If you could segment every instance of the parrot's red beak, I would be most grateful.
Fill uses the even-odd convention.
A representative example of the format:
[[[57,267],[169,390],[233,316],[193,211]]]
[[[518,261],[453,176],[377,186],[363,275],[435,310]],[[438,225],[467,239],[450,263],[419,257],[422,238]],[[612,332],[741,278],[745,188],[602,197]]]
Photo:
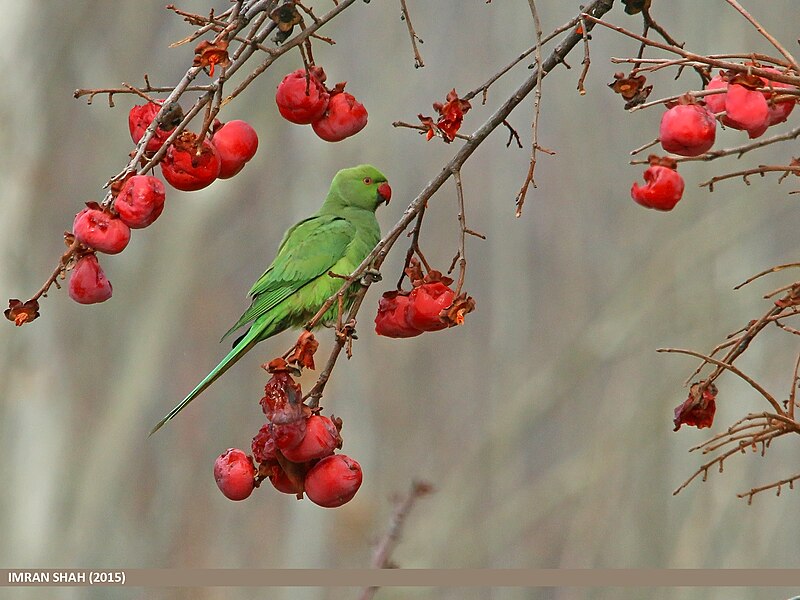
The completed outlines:
[[[384,203],[388,205],[389,201],[390,201],[392,192],[391,188],[388,183],[384,182],[377,188],[377,192],[379,196],[383,199]]]

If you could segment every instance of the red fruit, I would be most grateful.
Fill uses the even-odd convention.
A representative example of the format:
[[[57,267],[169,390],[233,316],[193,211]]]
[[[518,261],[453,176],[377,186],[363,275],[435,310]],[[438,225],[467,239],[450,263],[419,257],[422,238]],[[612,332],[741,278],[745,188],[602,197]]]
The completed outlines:
[[[636,202],[645,207],[665,211],[672,210],[681,198],[684,188],[683,178],[673,169],[659,165],[650,165],[643,174],[647,185],[641,187],[634,181],[631,191],[631,196]]]
[[[723,123],[735,129],[746,130],[751,139],[758,137],[764,133],[769,125],[770,112],[766,99],[762,93],[747,88],[738,84],[730,84],[727,91],[725,103],[726,115],[723,119]]]
[[[764,92],[765,97],[768,101],[769,114],[768,123],[771,126],[786,121],[789,115],[794,108],[796,101],[792,99],[778,102],[769,102],[773,95],[780,95],[781,89],[796,89],[790,84],[770,80],[761,77],[765,87],[770,87],[775,88],[776,92]],[[780,70],[770,67],[766,67],[765,70],[777,74],[781,74]]]
[[[276,464],[270,467],[269,480],[278,491],[287,494],[298,494],[303,492],[303,486],[295,483],[280,466]]]
[[[298,124],[310,124],[322,117],[328,105],[329,95],[323,84],[324,78],[324,73],[321,68],[312,67],[307,75],[305,69],[299,69],[285,76],[277,88],[276,101],[280,114],[289,121]]]
[[[204,139],[198,153],[196,143],[196,135],[190,132],[184,132],[169,147],[164,158],[160,164],[163,176],[172,187],[184,191],[194,191],[207,187],[218,177],[221,165],[219,157],[214,146],[208,139]]]
[[[226,123],[214,132],[212,140],[221,162],[220,172],[218,178],[227,179],[232,177],[242,170],[244,166],[256,153],[258,146],[258,138],[256,132],[247,122],[240,120],[234,120]]]
[[[214,477],[219,488],[225,496],[231,500],[237,501],[245,499],[252,493],[255,485],[255,468],[250,457],[238,449],[232,448],[227,450],[216,459],[214,466]]]
[[[326,457],[322,459],[310,469],[306,476],[304,485],[306,494],[311,501],[320,506],[328,508],[334,508],[349,502],[354,496],[361,485],[363,476],[360,465],[354,460],[345,455],[338,454]]]
[[[79,242],[96,250],[108,254],[115,254],[121,252],[127,245],[130,239],[130,228],[117,217],[106,211],[100,209],[96,203],[91,203],[84,209],[76,214],[73,224],[73,233]]]
[[[137,144],[144,135],[146,130],[152,122],[161,109],[161,105],[153,102],[149,102],[143,105],[137,105],[132,107],[129,113],[129,128],[132,139]],[[158,126],[146,147],[146,151],[155,152],[161,147],[169,136],[171,131],[175,127],[170,127],[167,131]]]
[[[68,292],[71,299],[82,304],[90,304],[102,302],[112,297],[112,287],[99,264],[97,257],[93,253],[82,256],[76,263],[70,274]]]
[[[277,460],[275,442],[270,432],[270,423],[263,425],[252,441],[251,449],[256,462],[261,463],[271,462]]]
[[[126,180],[114,201],[114,207],[119,215],[120,220],[131,228],[143,228],[153,223],[163,211],[165,196],[165,188],[162,182],[155,177],[144,175],[134,175]]]
[[[422,331],[408,324],[405,317],[409,299],[408,295],[401,295],[394,291],[384,293],[379,301],[378,313],[375,319],[375,330],[378,335],[394,338],[406,338],[420,335]]]
[[[270,433],[275,442],[275,445],[282,451],[297,447],[303,440],[307,429],[306,418],[302,417],[291,421],[283,423],[276,423],[274,422],[270,424]]]
[[[299,463],[327,456],[333,453],[336,448],[342,444],[338,429],[332,420],[327,417],[319,415],[312,415],[306,421],[307,428],[304,436],[299,444],[292,448],[282,449],[283,456],[290,461]]]
[[[725,92],[720,94],[715,94],[707,95],[703,97],[709,110],[714,113],[719,113],[725,111],[725,102],[726,96]],[[723,80],[721,76],[717,75],[710,80],[705,89],[710,90],[722,89],[727,90],[728,85],[727,81]]]
[[[455,295],[453,290],[440,281],[433,281],[414,288],[409,296],[409,302],[406,311],[406,322],[411,326],[422,331],[434,331],[446,328],[447,324],[439,316],[440,312],[451,305]]]
[[[716,121],[713,115],[705,107],[695,104],[679,104],[669,109],[663,114],[660,125],[660,142],[665,151],[685,156],[697,156],[709,150],[714,145],[716,128]]]
[[[363,105],[356,100],[352,95],[346,92],[342,92],[331,96],[326,112],[320,119],[313,122],[312,127],[316,134],[322,139],[329,142],[337,142],[356,134],[366,126],[368,118],[367,112]]]

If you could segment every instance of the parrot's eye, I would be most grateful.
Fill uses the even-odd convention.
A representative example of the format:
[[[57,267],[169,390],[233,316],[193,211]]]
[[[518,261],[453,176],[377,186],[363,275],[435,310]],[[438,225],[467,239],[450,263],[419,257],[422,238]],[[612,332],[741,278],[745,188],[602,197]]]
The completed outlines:
[[[363,179],[363,183],[367,185],[369,185],[373,183],[373,182],[372,178],[368,177],[366,177]]]

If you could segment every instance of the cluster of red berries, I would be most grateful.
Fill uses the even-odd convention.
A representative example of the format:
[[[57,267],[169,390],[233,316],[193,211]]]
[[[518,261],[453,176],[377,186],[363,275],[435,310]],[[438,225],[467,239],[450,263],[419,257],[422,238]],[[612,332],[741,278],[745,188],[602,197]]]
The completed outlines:
[[[378,335],[395,338],[404,338],[417,336],[424,332],[441,330],[449,326],[448,320],[439,316],[452,305],[455,298],[455,292],[450,286],[452,279],[444,276],[438,271],[433,270],[423,277],[412,280],[412,290],[408,292],[397,290],[385,292],[379,301],[378,311],[375,321],[375,330]]]
[[[115,198],[109,207],[91,201],[76,216],[73,223],[72,235],[82,246],[70,275],[69,296],[81,305],[102,302],[112,297],[112,288],[99,263],[95,253],[116,254],[122,251],[130,241],[131,229],[140,229],[151,225],[162,213],[165,201],[165,187],[159,179],[150,175],[132,175],[111,187]],[[238,119],[224,123],[215,123],[210,138],[205,139],[198,149],[197,136],[186,130],[170,145],[160,164],[163,178],[174,188],[184,191],[203,189],[217,179],[227,179],[237,174],[254,155],[258,146],[258,135],[249,124]],[[132,108],[129,113],[129,129],[133,141],[138,143],[161,109],[161,104],[150,102]],[[162,147],[175,125],[167,129],[157,128],[145,148],[148,153],[154,153]]]
[[[786,121],[797,100],[797,96],[786,96],[779,98],[781,90],[794,89],[791,85],[748,74],[722,72],[710,80],[705,89],[709,93],[696,100],[687,94],[669,105],[661,120],[659,140],[664,151],[692,158],[708,152],[715,142],[717,117],[725,126],[748,132],[750,139],[759,137],[771,126]],[[631,190],[632,199],[646,207],[666,211],[671,210],[681,198],[684,187],[684,180],[676,171],[677,163],[672,159],[650,156],[650,165],[644,174],[645,187],[634,183]],[[766,71],[777,74],[782,72],[778,70],[769,66]]]
[[[475,309],[475,301],[464,292],[457,294],[450,286],[454,281],[437,270],[429,269],[425,275],[419,260],[412,256],[403,272],[413,286],[410,292],[399,289],[385,292],[379,301],[378,312],[375,319],[375,330],[378,335],[395,338],[405,338],[417,336],[424,332],[435,331],[463,324],[465,315]]]
[[[269,362],[268,369],[272,375],[265,388],[265,394],[260,403],[268,420],[251,441],[252,457],[240,449],[229,449],[217,458],[214,468],[214,474],[218,487],[226,497],[232,500],[244,500],[267,478],[278,491],[302,498],[304,494],[317,505],[328,508],[342,506],[353,498],[362,483],[362,473],[360,465],[348,456],[334,453],[343,446],[340,434],[342,419],[324,417],[303,403],[300,386],[292,377],[292,369],[282,357]]]
[[[337,83],[332,90],[325,87],[326,76],[322,67],[312,66],[307,69],[299,69],[285,76],[277,88],[276,101],[280,114],[288,121],[298,124],[311,124],[313,130],[322,139],[329,142],[337,142],[354,135],[363,129],[367,124],[368,116],[366,108],[349,93],[344,91],[345,83]]]

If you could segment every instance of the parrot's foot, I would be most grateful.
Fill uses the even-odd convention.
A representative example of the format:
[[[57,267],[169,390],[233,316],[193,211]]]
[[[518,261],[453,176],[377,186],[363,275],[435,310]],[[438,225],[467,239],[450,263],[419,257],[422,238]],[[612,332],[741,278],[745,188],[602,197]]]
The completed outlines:
[[[378,282],[382,280],[382,276],[379,270],[373,268],[369,268],[365,270],[365,271],[360,280],[361,284],[365,286],[369,286],[373,283]]]

